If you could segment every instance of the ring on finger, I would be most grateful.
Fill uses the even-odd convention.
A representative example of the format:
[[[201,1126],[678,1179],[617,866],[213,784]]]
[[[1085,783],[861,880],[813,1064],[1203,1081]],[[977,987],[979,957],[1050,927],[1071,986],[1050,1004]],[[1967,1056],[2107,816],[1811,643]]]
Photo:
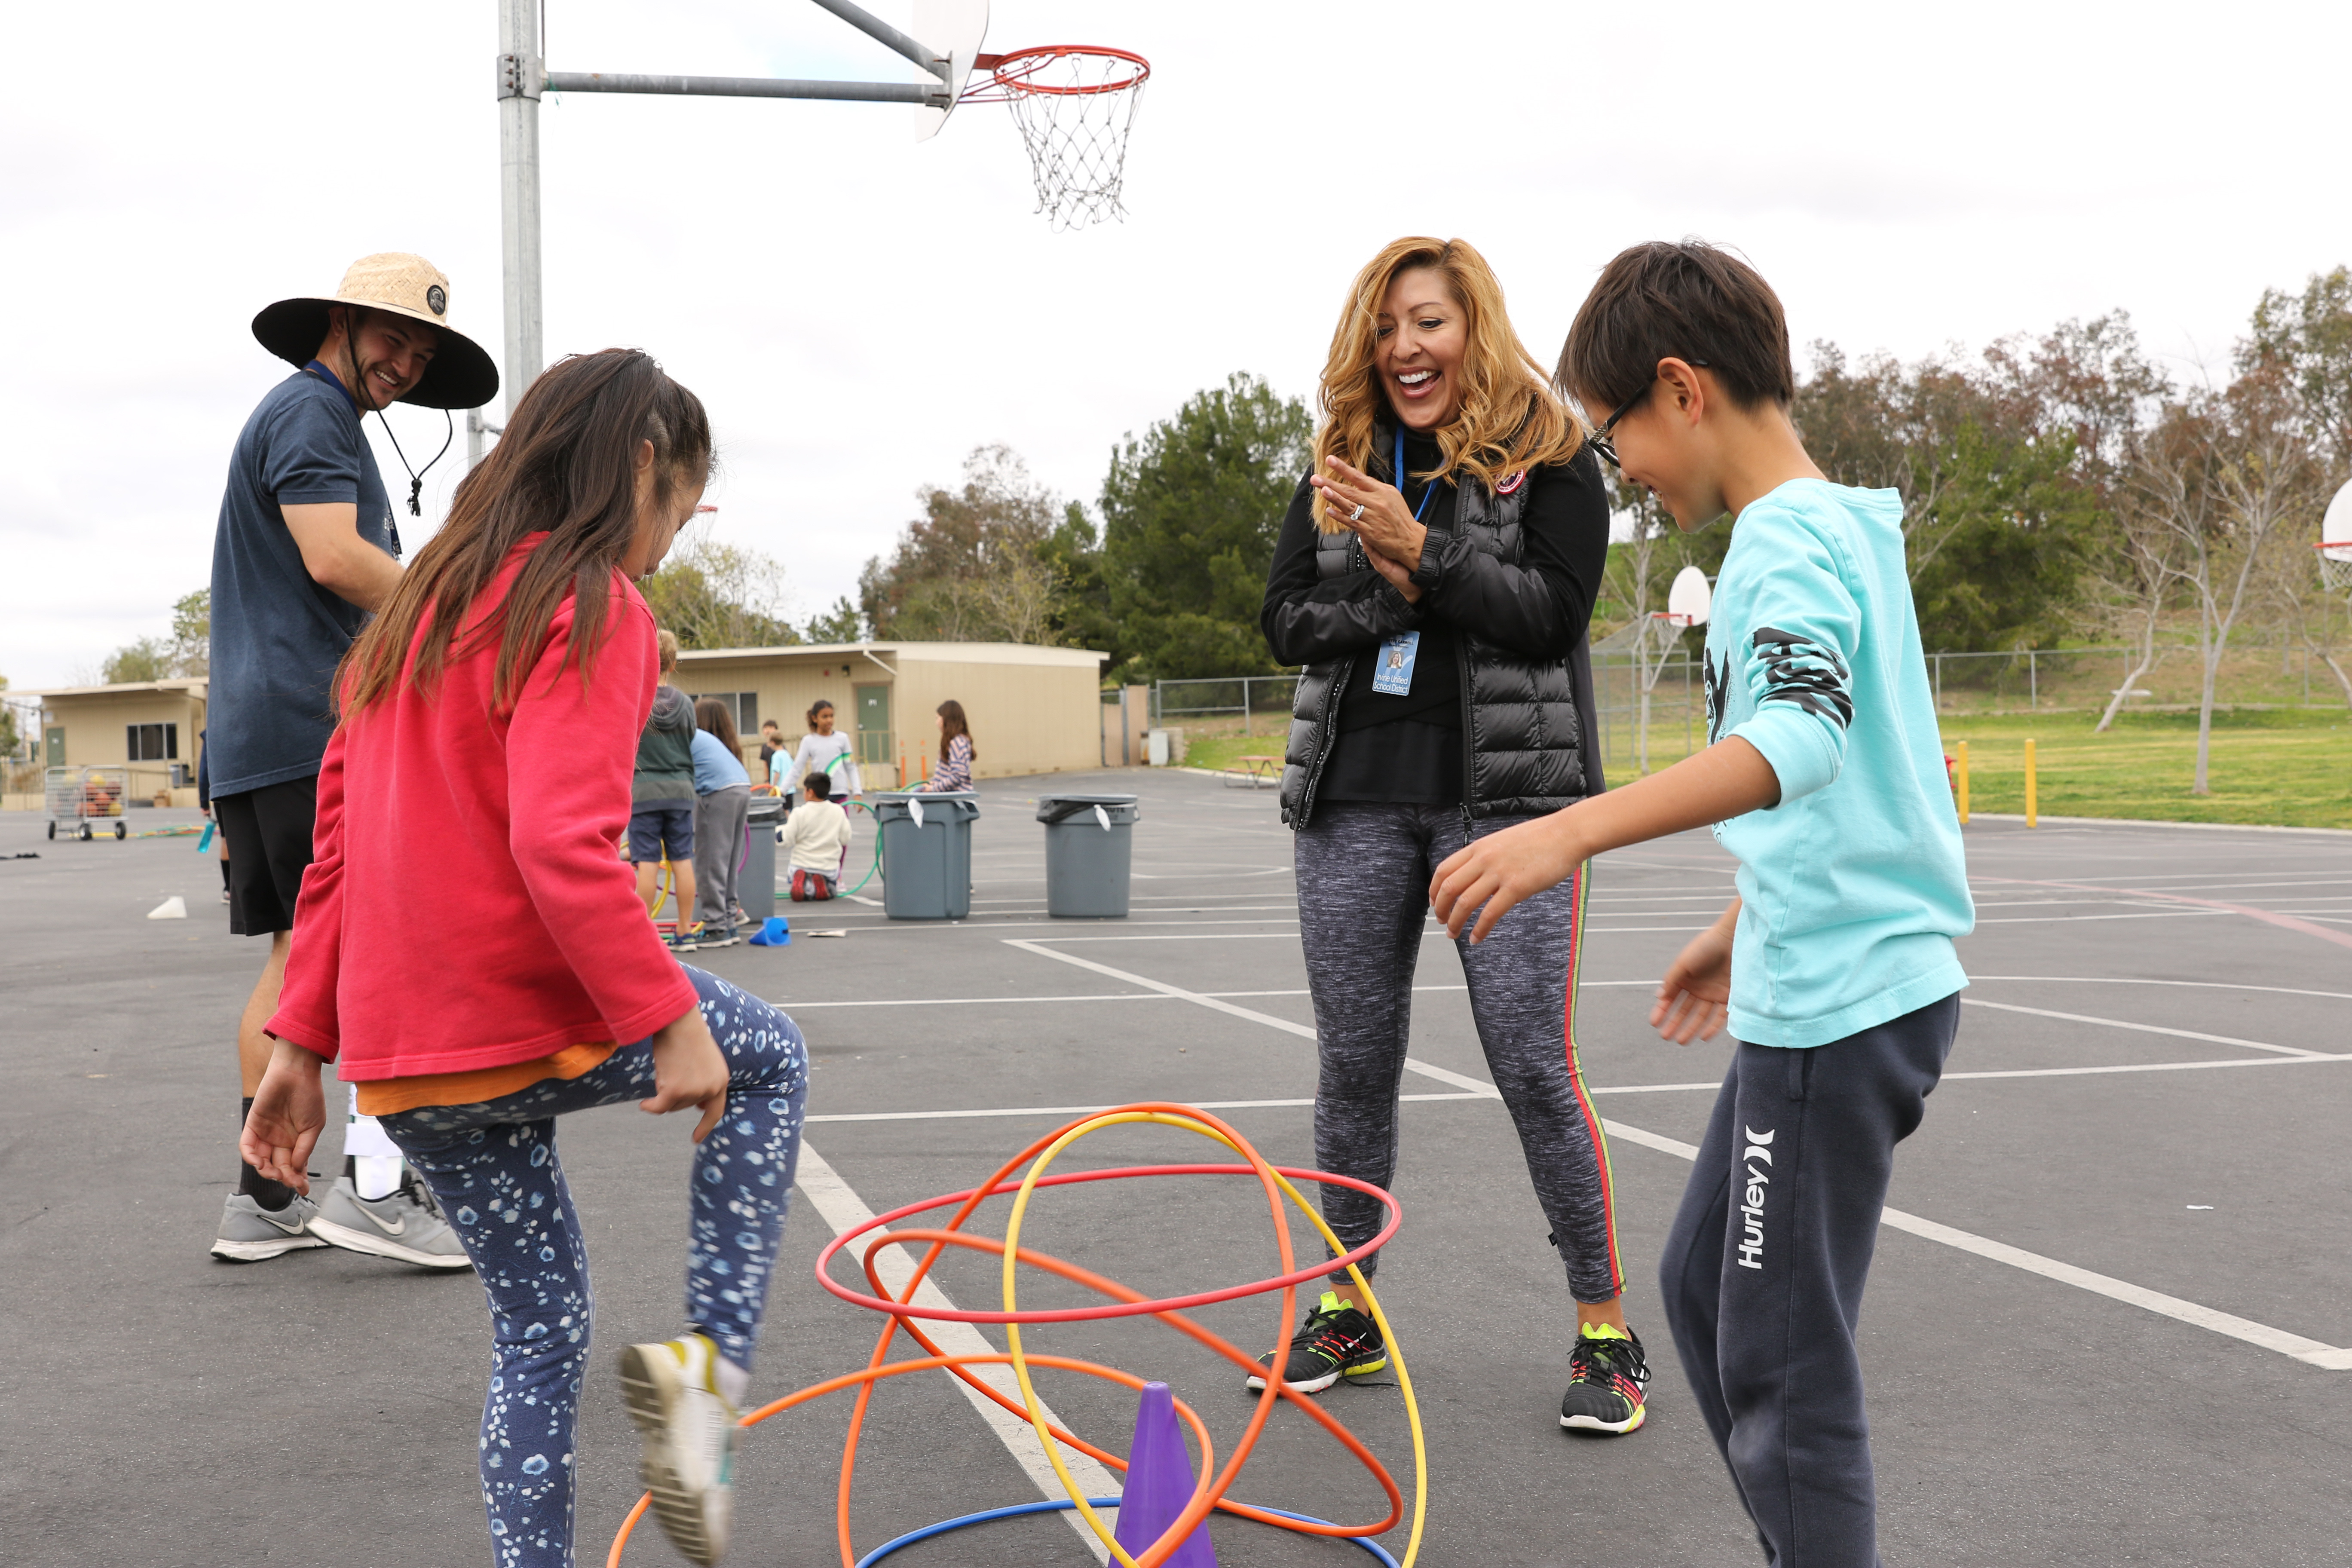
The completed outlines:
[[[1363,504],[1360,503],[1355,505],[1349,517],[1350,523],[1360,520],[1365,510]]]

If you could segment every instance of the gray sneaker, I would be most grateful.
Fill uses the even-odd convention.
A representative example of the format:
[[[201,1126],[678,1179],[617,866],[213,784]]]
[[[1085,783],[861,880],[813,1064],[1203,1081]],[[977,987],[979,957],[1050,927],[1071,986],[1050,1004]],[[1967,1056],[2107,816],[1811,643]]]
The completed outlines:
[[[379,1200],[360,1199],[351,1177],[341,1176],[309,1223],[312,1233],[339,1247],[434,1268],[454,1269],[470,1267],[470,1261],[457,1236],[434,1205],[407,1185]]]
[[[319,1207],[306,1197],[295,1195],[287,1208],[274,1212],[263,1209],[252,1196],[234,1193],[227,1197],[219,1231],[210,1251],[216,1258],[235,1263],[250,1263],[271,1259],[290,1251],[328,1245],[321,1237],[309,1233],[309,1227]]]

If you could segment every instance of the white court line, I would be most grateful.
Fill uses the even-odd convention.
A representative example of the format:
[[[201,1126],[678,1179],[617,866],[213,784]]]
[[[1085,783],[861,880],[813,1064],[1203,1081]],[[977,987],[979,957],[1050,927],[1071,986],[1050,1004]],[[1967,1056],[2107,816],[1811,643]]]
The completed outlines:
[[[2323,1370],[2352,1371],[2352,1350],[2336,1347],[1928,1220],[1889,1206],[1881,1211],[1884,1225],[1934,1241],[2297,1359]],[[1696,1160],[1697,1147],[1604,1119],[1607,1134],[1687,1160]]]
[[[2339,1349],[1968,1233],[1888,1207],[1884,1212],[1884,1223],[1919,1236],[2281,1353],[2323,1369],[2352,1371],[2352,1349]],[[1034,941],[1005,939],[1010,945],[1308,1038],[1315,1038],[1314,1029],[1052,949]],[[1602,1125],[1608,1135],[1695,1160],[1696,1147],[1605,1119]],[[1499,1100],[1499,1093],[1491,1084],[1407,1058],[1405,1068]]]
[[[2060,1020],[2095,1025],[2131,1031],[2216,1043],[2276,1053],[2284,1057],[2316,1058],[2324,1054],[2307,1049],[2257,1042],[2242,1038],[1990,1001],[1963,995],[1959,998],[1963,1005]]]
[[[1970,974],[1971,982],[2036,982],[2173,986],[2237,990],[2302,995],[2333,999],[2352,1000],[2352,993],[2220,982],[2168,979],[2140,979],[2109,976],[2005,975]]]
[[[1059,1500],[1066,1496],[1034,1428],[942,1369],[940,1375],[949,1378],[987,1424],[1045,1498]],[[800,1145],[795,1184],[836,1236],[876,1218],[875,1212],[805,1141]],[[973,1324],[962,1321],[924,1320],[927,1331],[947,1354],[1002,1354]],[[1091,1457],[1065,1446],[1064,1458],[1072,1476],[1090,1498],[1119,1495],[1121,1482]],[[877,1258],[877,1271],[894,1296],[902,1291],[914,1272],[915,1261],[901,1247],[891,1246]],[[1024,1397],[1010,1367],[1001,1363],[966,1369],[1018,1405]],[[955,1305],[928,1275],[917,1289],[914,1300],[926,1307],[953,1312]],[[1075,1510],[1063,1515],[1100,1563],[1108,1562],[1108,1552]],[[1049,1420],[1068,1428],[1046,1405]],[[920,1347],[908,1339],[908,1352],[919,1353]]]
[[[2126,1064],[2092,1067],[1949,1072],[1941,1075],[1939,1081],[2084,1076],[2301,1065],[2309,1062],[2352,1061],[2352,1054],[2230,1058],[2191,1062]],[[809,1122],[858,1122],[1089,1114],[1113,1109],[1110,1105],[1039,1106],[966,1110],[814,1114],[803,1117]],[[1629,1095],[1720,1090],[1719,1079],[1691,1082],[1587,1087],[1591,1096]],[[1203,1110],[1311,1107],[1315,1102],[1312,1098],[1190,1102]],[[1402,1094],[1402,1101],[1447,1101],[1496,1098],[1481,1087],[1451,1093]]]
[[[2173,911],[2154,911],[2144,913],[2068,916],[2008,917],[1976,921],[1977,927],[2005,923],[2068,923],[2096,921],[2161,919],[2233,913],[2238,911],[2220,910],[2190,910]],[[2116,900],[2085,900],[2082,902],[2111,902]]]
[[[1112,1104],[1076,1106],[1043,1106],[990,1109],[806,1115],[803,1120],[812,1122],[864,1122],[1039,1116],[1087,1115],[1118,1108]],[[1220,1101],[1207,1100],[1185,1102],[1202,1110],[1229,1110],[1310,1107],[1316,1103],[1312,1097]],[[1456,1100],[1492,1098],[1483,1094],[1462,1091],[1439,1094],[1403,1094],[1399,1099],[1407,1101]]]

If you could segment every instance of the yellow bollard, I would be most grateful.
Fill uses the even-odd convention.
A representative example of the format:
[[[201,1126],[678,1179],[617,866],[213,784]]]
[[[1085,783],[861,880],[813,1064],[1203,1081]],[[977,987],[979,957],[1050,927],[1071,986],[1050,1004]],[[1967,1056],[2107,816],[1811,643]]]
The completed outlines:
[[[2038,814],[2035,742],[2028,738],[2024,742],[2024,811],[2026,826],[2031,829],[2036,826]]]
[[[1969,819],[1969,743],[1963,741],[1956,744],[1956,802],[1958,823],[1966,825]]]

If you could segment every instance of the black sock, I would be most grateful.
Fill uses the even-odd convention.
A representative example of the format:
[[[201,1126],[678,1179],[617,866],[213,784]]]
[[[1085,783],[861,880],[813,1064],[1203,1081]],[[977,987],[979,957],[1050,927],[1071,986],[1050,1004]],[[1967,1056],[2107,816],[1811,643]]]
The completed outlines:
[[[217,862],[220,868],[223,886],[225,891],[229,890],[231,886],[230,878],[230,863],[225,859]]]
[[[274,1213],[283,1211],[291,1202],[296,1194],[290,1187],[264,1176],[254,1167],[241,1160],[238,1194],[251,1196],[262,1209]],[[250,1097],[242,1100],[240,1128],[255,1103]]]

